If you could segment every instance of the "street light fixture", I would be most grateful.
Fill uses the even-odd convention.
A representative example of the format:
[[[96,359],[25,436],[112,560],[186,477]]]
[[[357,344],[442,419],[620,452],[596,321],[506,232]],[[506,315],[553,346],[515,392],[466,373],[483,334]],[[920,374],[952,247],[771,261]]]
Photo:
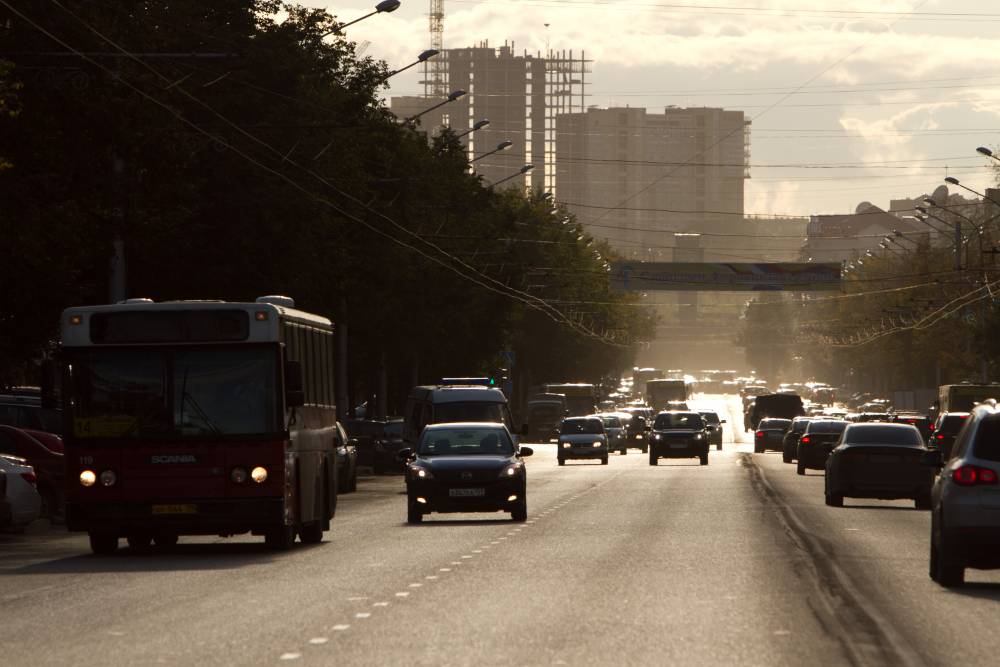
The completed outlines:
[[[400,0],[383,0],[375,6],[373,11],[356,19],[338,26],[320,35],[321,39],[331,34],[340,34],[343,29],[359,22],[374,15],[381,13],[390,13],[399,8],[401,4]]]
[[[991,149],[981,146],[976,149],[979,153],[996,161],[1000,162],[1000,157],[997,157]]]
[[[411,124],[422,116],[432,111],[458,99],[466,94],[466,91],[462,90],[455,90],[448,94],[446,99],[414,115],[404,119],[404,124]]]
[[[475,123],[471,128],[455,136],[458,138],[460,138],[489,125],[490,121],[487,119],[481,119]]]
[[[427,49],[419,54],[415,61],[399,69],[391,71],[379,81],[382,83],[391,77],[396,75],[418,64],[422,63],[439,54],[439,51],[435,49]]]
[[[470,160],[470,164],[491,155],[505,150],[513,145],[513,142],[509,140],[505,140],[497,144],[496,148],[492,150],[482,154]]]
[[[979,192],[963,184],[956,178],[948,176],[944,180],[948,183],[962,188],[976,195],[982,199],[989,201],[996,205],[1000,206],[1000,202],[998,202],[987,195]]]
[[[522,175],[523,175],[530,171],[535,167],[531,164],[527,164],[519,169],[519,171],[492,184],[488,187],[491,189],[500,184]]]

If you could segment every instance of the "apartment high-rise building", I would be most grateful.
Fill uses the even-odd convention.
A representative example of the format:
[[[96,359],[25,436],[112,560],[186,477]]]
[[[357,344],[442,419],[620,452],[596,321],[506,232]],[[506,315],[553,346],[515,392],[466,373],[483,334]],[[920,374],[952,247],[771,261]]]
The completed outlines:
[[[550,51],[547,55],[515,54],[512,43],[494,49],[485,42],[475,47],[447,49],[434,58],[446,74],[448,91],[465,90],[466,95],[421,118],[421,129],[433,137],[445,125],[460,135],[480,120],[489,119],[489,125],[464,137],[471,160],[495,149],[504,141],[513,142],[510,147],[476,161],[473,166],[488,185],[518,172],[524,165],[531,164],[533,169],[521,181],[512,179],[511,184],[528,185],[537,192],[551,190],[555,181],[556,118],[559,114],[584,110],[585,78],[590,62],[570,51]],[[432,106],[443,97],[396,97],[391,99],[391,108],[397,116],[406,117]]]
[[[621,256],[632,259],[670,261],[677,246],[672,233],[697,234],[739,228],[744,216],[744,180],[748,178],[749,124],[742,112],[711,108],[666,108],[663,113],[651,113],[643,108],[628,108],[588,109],[583,112],[560,115],[557,119],[555,199],[569,208],[592,236],[607,239]],[[711,252],[704,252],[705,261],[711,261]]]

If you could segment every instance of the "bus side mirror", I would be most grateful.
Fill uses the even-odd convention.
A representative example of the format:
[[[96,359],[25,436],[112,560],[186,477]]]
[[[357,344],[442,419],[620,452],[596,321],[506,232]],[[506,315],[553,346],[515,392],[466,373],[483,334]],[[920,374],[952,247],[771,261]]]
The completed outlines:
[[[284,375],[285,373],[285,390],[286,406],[290,408],[303,406],[305,402],[302,373],[302,367],[300,362],[290,360],[285,362]]]

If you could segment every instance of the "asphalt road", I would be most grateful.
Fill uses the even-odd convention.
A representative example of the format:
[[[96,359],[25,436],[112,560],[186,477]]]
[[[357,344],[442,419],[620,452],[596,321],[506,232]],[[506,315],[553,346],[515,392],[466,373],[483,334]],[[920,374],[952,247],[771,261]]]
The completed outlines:
[[[341,497],[334,528],[322,544],[275,555],[254,538],[186,539],[168,554],[91,556],[84,537],[36,525],[25,535],[0,535],[0,665],[278,664],[589,665],[995,664],[1000,653],[1000,573],[969,571],[967,588],[948,592],[927,579],[929,516],[904,502],[851,502],[839,510],[823,505],[821,472],[801,477],[775,453],[754,456],[742,433],[727,432],[727,444],[704,468],[695,461],[662,461],[654,469],[638,451],[612,458],[609,466],[573,462],[558,468],[553,445],[539,445],[528,465],[529,523],[513,524],[503,515],[434,515],[421,526],[407,526],[401,477],[363,478],[358,493]],[[728,414],[729,425],[742,426],[738,399],[705,397]]]

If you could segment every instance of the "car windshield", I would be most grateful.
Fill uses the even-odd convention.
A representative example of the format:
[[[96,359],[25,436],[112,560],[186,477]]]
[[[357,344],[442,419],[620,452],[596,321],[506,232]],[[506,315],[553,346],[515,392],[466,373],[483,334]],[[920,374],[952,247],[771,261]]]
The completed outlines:
[[[791,420],[783,419],[766,419],[761,421],[759,426],[760,430],[787,430],[792,423]]]
[[[903,446],[923,446],[923,440],[919,432],[913,426],[903,425],[872,424],[868,425],[852,425],[846,429],[843,439],[845,444],[861,444]]]
[[[720,425],[720,419],[717,413],[713,412],[703,412],[699,414],[701,414],[705,422],[711,425]]]
[[[392,438],[402,438],[403,422],[401,421],[395,421],[386,424],[384,428],[384,436]]]
[[[937,432],[945,435],[956,435],[964,425],[967,419],[967,415],[946,415],[942,420],[940,427],[937,430]]]
[[[797,421],[793,421],[791,426],[791,430],[796,433],[804,433],[810,422],[807,420],[799,420]]]
[[[466,402],[440,403],[434,405],[434,423],[486,422],[493,422],[500,423],[504,422],[503,413],[503,407],[502,403],[481,401],[470,401]]]
[[[569,419],[563,421],[559,432],[564,435],[583,434],[598,434],[603,432],[603,426],[601,421],[597,419]]]
[[[422,436],[419,448],[420,455],[437,456],[498,455],[509,455],[513,453],[513,445],[505,429],[490,427],[470,428],[458,427],[456,428],[444,428],[426,429]]]
[[[70,363],[74,437],[85,438],[172,437],[271,434],[281,431],[276,349],[256,346],[235,348],[159,349],[101,349],[75,352]]]
[[[656,418],[653,428],[659,430],[681,429],[692,430],[699,430],[704,428],[704,423],[701,415],[693,413],[660,413]]]
[[[824,434],[839,434],[843,432],[847,425],[847,422],[835,421],[817,421],[808,424],[805,432],[811,434],[815,434],[819,433]]]
[[[605,428],[621,428],[622,426],[621,422],[618,417],[613,417],[607,416],[601,418]]]

